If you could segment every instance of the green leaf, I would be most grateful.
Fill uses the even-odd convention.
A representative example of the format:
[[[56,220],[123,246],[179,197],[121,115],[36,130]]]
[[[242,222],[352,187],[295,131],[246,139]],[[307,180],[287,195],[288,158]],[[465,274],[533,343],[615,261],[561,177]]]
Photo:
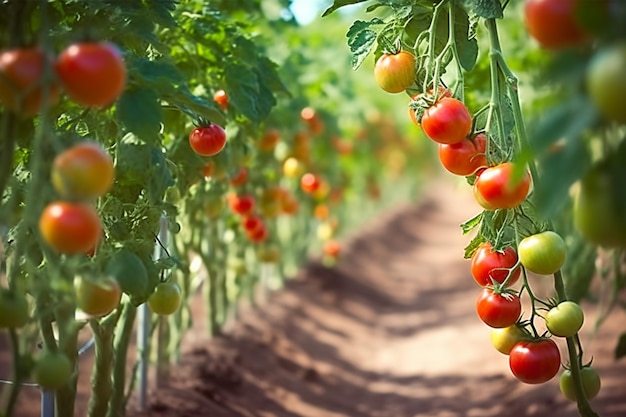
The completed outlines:
[[[461,226],[463,235],[464,235],[470,232],[480,225],[481,222],[483,218],[483,211],[478,214],[464,223],[460,225]]]
[[[503,18],[503,11],[502,6],[500,0],[463,0],[464,6],[470,10],[475,14],[480,17],[485,19],[496,18],[498,19]]]
[[[479,246],[486,241],[485,237],[481,234],[477,234],[464,249],[464,258],[467,259],[471,258],[474,253]]]
[[[569,300],[579,303],[583,298],[589,294],[589,289],[596,270],[597,246],[578,236],[568,247],[568,255],[562,269],[566,293]]]
[[[148,89],[140,88],[127,90],[118,101],[116,108],[116,115],[119,120],[128,130],[149,143],[155,143],[159,142],[161,124],[163,115],[156,91]]]
[[[361,3],[366,1],[368,0],[335,0],[332,5],[323,12],[322,17],[324,17],[332,13],[338,9],[345,6],[355,4]]]
[[[616,346],[614,355],[616,360],[620,359],[625,356],[626,356],[626,333],[622,333],[619,338],[617,346]]]
[[[358,20],[353,23],[346,34],[348,45],[352,54],[352,68],[355,70],[359,68],[362,63],[369,54],[376,41],[377,35],[378,35],[376,31],[370,29],[371,26],[385,24],[380,18],[374,18],[373,20],[367,21]]]
[[[478,56],[478,44],[475,35],[474,22],[470,22],[470,18],[466,12],[462,7],[457,6],[455,12],[455,26],[454,31],[457,44],[457,49],[459,56],[459,62],[462,68],[466,71],[471,71],[476,63]]]
[[[153,146],[151,148],[151,154],[150,181],[147,188],[148,196],[151,203],[156,204],[160,203],[163,199],[165,195],[165,191],[171,186],[175,185],[175,182],[167,165],[165,155],[161,149]]]
[[[130,133],[123,137],[117,146],[116,153],[116,182],[123,186],[134,185],[140,185],[142,187],[150,181],[151,164],[152,160],[151,147],[141,141],[134,134]]]

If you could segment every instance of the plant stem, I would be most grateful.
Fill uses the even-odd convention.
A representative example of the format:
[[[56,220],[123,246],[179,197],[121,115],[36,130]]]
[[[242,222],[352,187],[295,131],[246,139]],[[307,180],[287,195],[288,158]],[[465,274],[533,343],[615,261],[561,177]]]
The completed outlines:
[[[110,328],[101,326],[96,319],[91,319],[90,323],[93,333],[95,341],[95,360],[91,377],[91,383],[92,395],[88,404],[89,417],[105,417],[108,409],[108,404],[112,391],[112,384],[111,377],[114,360],[113,343],[113,327]]]
[[[134,324],[137,308],[128,302],[123,305],[121,317],[116,327],[122,327],[115,332],[114,345],[115,357],[112,378],[113,376],[113,389],[109,404],[107,417],[120,417],[125,415],[126,398],[125,395],[126,373],[126,359]]]
[[[13,383],[10,387],[10,392],[5,414],[6,417],[11,417],[13,413],[21,387],[22,373],[20,367],[21,363],[19,345],[19,341],[17,333],[14,328],[10,328],[9,332],[13,362],[13,370],[14,374],[13,379]]]

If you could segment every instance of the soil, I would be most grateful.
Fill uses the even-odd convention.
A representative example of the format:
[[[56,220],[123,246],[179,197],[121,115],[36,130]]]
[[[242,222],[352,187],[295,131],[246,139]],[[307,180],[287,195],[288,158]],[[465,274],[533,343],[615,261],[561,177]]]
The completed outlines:
[[[489,330],[475,315],[475,301],[479,291],[469,272],[469,262],[461,256],[470,237],[462,235],[458,225],[480,210],[465,188],[442,182],[425,194],[419,205],[404,205],[389,210],[343,242],[342,258],[333,268],[313,259],[281,290],[272,292],[258,306],[245,308],[237,321],[230,323],[221,336],[208,339],[200,303],[194,303],[197,318],[193,328],[185,335],[180,362],[171,368],[169,377],[152,381],[147,408],[139,412],[133,397],[128,412],[131,417],[196,417],[200,416],[283,417],[468,417],[513,416],[577,417],[576,406],[559,393],[558,377],[543,385],[525,385],[514,379],[508,368],[508,357],[497,352],[489,341]],[[591,332],[597,312],[594,305],[584,304],[587,320],[581,336],[587,353],[602,377],[603,389],[592,403],[602,417],[626,417],[626,360],[614,361],[613,352],[619,334],[625,330],[626,313],[616,309],[593,336]],[[90,354],[81,359],[81,395],[76,416],[85,416]],[[37,416],[36,389],[26,389],[16,416]],[[532,277],[539,293],[549,294],[551,282],[544,277]],[[0,378],[8,367],[8,354],[0,343]]]

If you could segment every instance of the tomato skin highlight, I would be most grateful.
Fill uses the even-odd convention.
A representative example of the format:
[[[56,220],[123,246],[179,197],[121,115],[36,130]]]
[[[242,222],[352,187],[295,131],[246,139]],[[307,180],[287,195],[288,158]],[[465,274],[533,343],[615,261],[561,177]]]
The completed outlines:
[[[626,81],[623,74],[626,73],[626,42],[622,42],[602,48],[593,57],[587,69],[586,76],[586,82],[587,88],[590,98],[602,115],[608,119],[622,123],[626,123]]]
[[[524,7],[524,23],[530,35],[545,49],[554,50],[579,45],[587,39],[587,35],[583,29],[576,20],[576,9],[578,0],[526,0]]]
[[[113,162],[110,156],[97,142],[82,142],[57,155],[54,160],[51,176],[52,183],[58,193],[65,197],[72,197],[84,199],[96,198],[106,194],[113,185],[114,177],[114,169]]]
[[[446,170],[454,174],[462,176],[468,176],[473,174],[479,169],[483,167],[487,167],[487,162],[485,154],[486,146],[486,138],[484,134],[480,134],[475,137],[474,142],[467,138],[456,144],[438,144],[438,153],[440,161]]]
[[[226,135],[224,130],[221,126],[214,124],[208,125],[210,126],[197,127],[193,129],[189,136],[189,142],[192,149],[198,154],[202,156],[212,156],[217,154],[222,151],[226,143]]]
[[[556,273],[563,265],[566,259],[567,251],[564,240],[556,233],[552,231],[545,231],[522,239],[518,246],[518,250],[520,261],[526,269],[537,274],[546,275],[550,275]]]
[[[582,381],[583,389],[586,398],[590,400],[596,397],[600,391],[601,387],[601,380],[596,370],[589,366],[581,367],[580,373]],[[568,399],[572,401],[577,401],[577,396],[573,376],[570,370],[565,370],[561,375],[559,381],[559,387],[563,395]]]
[[[127,75],[126,68],[119,48],[114,44],[107,42],[85,42],[71,45],[61,52],[57,59],[55,68],[67,94],[73,101],[81,105],[91,107],[108,107],[120,97],[126,85]]]
[[[484,208],[488,210],[505,209],[510,209],[519,206],[526,198],[529,192],[531,180],[530,175],[527,170],[517,183],[511,183],[511,179],[515,168],[513,163],[506,162],[499,165],[487,168],[480,173],[474,184],[474,191],[477,202]]]
[[[400,93],[404,91],[413,84],[415,77],[415,69],[416,59],[412,54],[406,51],[401,51],[396,54],[391,54],[385,53],[378,59],[375,65],[374,72],[375,79],[379,86],[385,91],[391,93]]]
[[[526,340],[518,342],[512,349],[509,355],[509,363],[510,369],[514,376],[522,382],[529,384],[538,384],[546,382],[552,379],[558,372],[560,368],[560,353],[558,347],[554,341],[550,339],[539,339],[537,340]]]
[[[548,329],[554,336],[563,337],[569,337],[573,336],[581,329],[584,322],[584,314],[582,309],[577,303],[570,301],[563,301],[548,311],[545,316],[546,325]]]
[[[85,253],[92,249],[97,244],[102,232],[99,216],[94,208],[90,205],[82,203],[58,202],[53,202],[46,207],[40,216],[39,225],[40,234],[45,242],[52,248],[60,253],[71,254],[76,254]]]
[[[484,288],[477,300],[476,307],[478,315],[484,323],[493,328],[503,328],[511,326],[515,324],[521,314],[521,303],[517,295],[508,293],[500,294],[496,293],[490,288]]]
[[[425,134],[433,141],[444,144],[455,144],[463,141],[469,135],[472,125],[472,118],[466,106],[460,101],[456,99],[445,97],[436,103],[425,111],[421,121],[421,126]]]
[[[42,50],[38,48],[17,48],[0,52],[0,100],[6,108],[25,116],[33,116],[39,111],[43,97],[41,83],[46,65],[53,66],[52,60],[48,59]],[[53,82],[49,87],[47,101],[47,105],[53,105],[59,98],[59,86]],[[20,101],[20,95],[25,93],[26,95]]]
[[[511,268],[517,264],[518,260],[518,255],[512,247],[506,247],[503,252],[493,251],[493,245],[489,242],[484,242],[477,248],[472,257],[470,267],[472,275],[477,284],[483,287],[493,284],[492,280],[502,284],[506,278]],[[521,273],[521,269],[517,268],[510,277],[507,286],[511,286],[517,282]]]

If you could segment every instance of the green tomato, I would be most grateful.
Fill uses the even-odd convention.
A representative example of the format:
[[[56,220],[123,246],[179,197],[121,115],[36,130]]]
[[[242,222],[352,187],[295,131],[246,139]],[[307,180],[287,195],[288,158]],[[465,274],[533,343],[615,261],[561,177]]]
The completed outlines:
[[[178,310],[182,301],[182,296],[180,288],[176,283],[170,282],[163,282],[156,286],[154,293],[148,298],[148,305],[153,312],[160,315],[169,315]]]
[[[601,380],[596,370],[588,366],[582,368],[580,373],[584,392],[587,399],[592,399],[596,397],[601,388]],[[570,370],[566,370],[560,375],[559,386],[561,391],[565,397],[572,401],[577,401],[576,391],[573,376]]]
[[[23,326],[29,321],[29,305],[27,300],[24,295],[15,293],[5,289],[0,289],[0,328],[18,328]]]
[[[521,328],[516,325],[503,328],[491,328],[491,341],[494,347],[502,354],[509,355],[510,352],[515,344],[529,336]]]
[[[592,59],[586,73],[587,89],[592,102],[596,105],[600,113],[608,119],[623,123],[626,123],[626,79],[623,74],[626,74],[626,42],[622,42],[606,47],[600,49]]]
[[[60,352],[44,351],[38,358],[34,367],[34,378],[37,384],[46,389],[55,390],[66,384],[70,379],[72,372],[72,365],[69,358],[64,354]]]
[[[556,233],[552,231],[547,231],[524,238],[518,245],[518,253],[519,259],[523,266],[528,270],[538,274],[547,275],[553,274],[561,268],[565,261],[567,251],[564,240]]]
[[[546,325],[548,329],[554,336],[563,337],[570,337],[575,335],[579,331],[583,324],[584,320],[584,314],[581,308],[577,303],[570,301],[564,301],[549,310],[545,317]]]

